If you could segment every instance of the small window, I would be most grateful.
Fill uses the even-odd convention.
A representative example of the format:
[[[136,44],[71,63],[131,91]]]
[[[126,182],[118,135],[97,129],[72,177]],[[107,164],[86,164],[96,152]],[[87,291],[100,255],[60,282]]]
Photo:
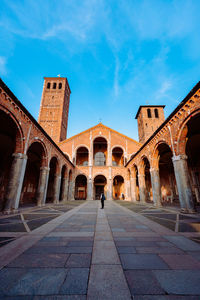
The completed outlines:
[[[51,85],[49,81],[47,84],[47,89],[51,89],[50,88]]]
[[[62,89],[62,83],[59,83],[59,89]]]
[[[157,108],[154,110],[155,114],[155,118],[159,118],[158,109]]]
[[[147,112],[148,118],[149,118],[153,117],[151,115],[151,111],[148,107]]]
[[[53,85],[53,89],[56,89],[56,83],[54,81]]]

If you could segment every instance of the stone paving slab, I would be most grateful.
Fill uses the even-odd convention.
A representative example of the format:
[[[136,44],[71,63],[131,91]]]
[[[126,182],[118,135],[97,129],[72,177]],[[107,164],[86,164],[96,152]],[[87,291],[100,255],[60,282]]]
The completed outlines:
[[[123,270],[122,272],[121,266],[115,265],[92,265],[91,269],[89,282],[88,295],[87,299],[90,300],[109,300],[113,299],[118,300],[130,300],[131,298],[130,292],[127,288],[127,284],[123,275]]]
[[[162,287],[168,294],[187,295],[199,295],[200,297],[200,270],[157,270],[153,272]]]
[[[6,266],[0,272],[0,299],[44,299],[93,300],[120,299],[127,300],[134,299],[159,300],[166,299],[171,300],[200,299],[200,252],[198,244],[189,240],[181,234],[176,234],[168,229],[164,230],[159,224],[153,225],[154,222],[123,208],[111,201],[106,201],[104,210],[100,209],[100,201],[87,201],[85,204],[68,212],[32,232],[20,238],[21,244],[14,242],[2,247],[3,258],[7,259],[5,263],[0,257],[1,264]]]

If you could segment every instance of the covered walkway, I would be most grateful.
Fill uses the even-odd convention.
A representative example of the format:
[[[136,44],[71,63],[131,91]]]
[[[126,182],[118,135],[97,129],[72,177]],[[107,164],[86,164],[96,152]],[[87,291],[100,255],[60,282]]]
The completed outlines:
[[[84,300],[96,299],[109,300],[114,299],[119,300],[134,299],[198,299],[200,295],[200,244],[192,241],[180,233],[175,232],[153,221],[141,214],[136,213],[112,201],[105,201],[105,210],[100,209],[100,201],[86,201],[86,202],[62,214],[43,225],[0,248],[0,299],[46,299],[68,299],[73,300],[77,299]]]

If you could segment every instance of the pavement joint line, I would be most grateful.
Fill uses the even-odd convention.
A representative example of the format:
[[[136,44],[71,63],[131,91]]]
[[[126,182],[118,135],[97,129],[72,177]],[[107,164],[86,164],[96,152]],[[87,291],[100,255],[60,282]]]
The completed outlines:
[[[23,214],[21,212],[20,216],[23,224],[27,232],[30,232],[31,231],[29,227],[24,218]]]
[[[20,255],[25,251],[32,247],[33,245],[56,228],[57,226],[61,224],[70,217],[83,207],[89,202],[87,201],[57,217],[57,222],[55,223],[55,219],[54,219],[25,235],[20,237],[12,242],[11,242],[3,247],[0,248],[0,270]]]
[[[173,231],[167,228],[162,225],[158,224],[142,215],[139,214],[125,207],[124,207],[117,203],[113,201],[112,202],[117,206],[123,207],[122,208],[123,210],[129,213],[129,215],[131,215],[135,217],[139,222],[145,225],[149,226],[150,229],[159,234],[163,234],[163,230],[165,231],[164,234],[168,234],[175,235],[177,234]]]

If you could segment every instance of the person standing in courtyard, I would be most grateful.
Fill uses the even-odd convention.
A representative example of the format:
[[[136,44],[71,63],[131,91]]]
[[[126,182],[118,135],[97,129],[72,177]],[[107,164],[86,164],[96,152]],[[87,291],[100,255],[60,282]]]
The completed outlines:
[[[100,198],[101,202],[101,207],[102,205],[101,209],[104,209],[104,205],[105,197],[104,193],[102,193]]]

